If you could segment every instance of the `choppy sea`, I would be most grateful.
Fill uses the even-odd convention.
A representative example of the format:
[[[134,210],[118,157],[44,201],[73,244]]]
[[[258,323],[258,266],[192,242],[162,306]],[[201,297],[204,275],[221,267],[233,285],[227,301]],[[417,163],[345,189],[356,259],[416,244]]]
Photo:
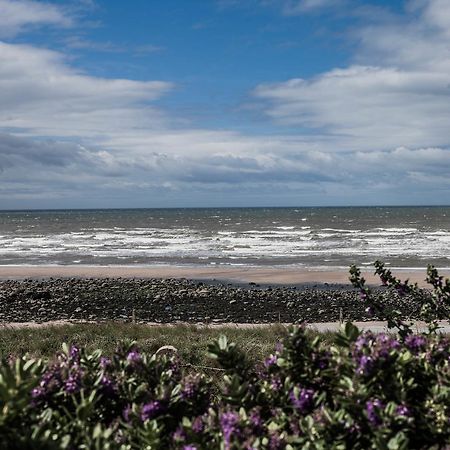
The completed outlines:
[[[163,265],[288,266],[327,268],[346,268],[353,263],[366,266],[379,258],[394,267],[421,268],[430,263],[442,268],[450,268],[450,207],[312,207],[308,208],[235,208],[91,210],[27,211],[0,211],[0,265]]]

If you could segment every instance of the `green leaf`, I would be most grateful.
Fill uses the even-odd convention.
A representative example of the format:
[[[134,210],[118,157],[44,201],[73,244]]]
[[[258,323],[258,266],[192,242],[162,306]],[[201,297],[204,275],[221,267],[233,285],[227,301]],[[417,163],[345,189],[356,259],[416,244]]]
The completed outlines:
[[[221,335],[218,339],[218,343],[219,347],[221,350],[225,350],[227,349],[228,341],[226,336],[225,335]]]

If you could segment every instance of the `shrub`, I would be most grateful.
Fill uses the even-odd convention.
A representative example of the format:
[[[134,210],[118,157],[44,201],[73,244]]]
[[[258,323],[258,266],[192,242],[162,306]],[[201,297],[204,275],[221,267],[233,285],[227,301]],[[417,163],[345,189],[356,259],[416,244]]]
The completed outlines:
[[[450,340],[437,332],[430,308],[448,304],[449,283],[436,276],[432,278],[436,291],[423,302],[432,306],[423,312],[429,316],[430,330],[424,334],[416,334],[393,313],[390,324],[398,329],[398,335],[363,333],[349,323],[337,334],[332,345],[307,332],[304,326],[293,327],[285,340],[266,359],[256,366],[248,362],[246,355],[224,337],[210,344],[209,351],[217,366],[220,388],[208,377],[184,365],[169,347],[150,355],[143,353],[132,343],[122,345],[111,358],[104,357],[99,350],[89,353],[75,346],[67,347],[49,362],[24,358],[3,362],[0,368],[0,446],[9,449],[185,449],[343,449],[404,449],[443,448],[450,443]],[[377,299],[365,285],[357,269],[352,267],[352,279],[362,292],[362,300],[377,308]],[[381,265],[378,269],[390,288],[400,288],[394,278]],[[405,284],[406,288],[420,294],[417,288]]]

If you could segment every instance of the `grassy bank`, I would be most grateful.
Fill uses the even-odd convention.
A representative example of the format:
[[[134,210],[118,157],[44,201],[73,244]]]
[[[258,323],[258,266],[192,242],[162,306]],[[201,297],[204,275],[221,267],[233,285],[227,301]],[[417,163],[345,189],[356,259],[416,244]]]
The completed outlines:
[[[275,344],[286,335],[286,328],[280,325],[271,325],[263,327],[251,328],[218,327],[212,328],[184,325],[158,326],[136,325],[110,322],[99,324],[81,324],[41,327],[37,328],[24,328],[0,327],[0,357],[29,355],[35,357],[50,357],[60,350],[62,343],[76,344],[89,350],[101,349],[104,354],[112,354],[120,341],[129,340],[136,341],[142,350],[150,353],[154,352],[164,345],[171,345],[177,348],[184,362],[199,365],[210,363],[207,353],[207,345],[221,335],[226,334],[229,340],[236,343],[254,361],[260,361],[274,350]]]

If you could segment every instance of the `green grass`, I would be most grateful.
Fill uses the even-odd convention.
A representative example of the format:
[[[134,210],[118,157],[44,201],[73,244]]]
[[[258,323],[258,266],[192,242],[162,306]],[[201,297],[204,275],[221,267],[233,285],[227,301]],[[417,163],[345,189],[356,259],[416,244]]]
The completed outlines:
[[[210,365],[211,361],[207,355],[207,345],[222,334],[226,335],[230,341],[235,342],[255,362],[263,360],[266,356],[273,352],[276,343],[286,335],[287,329],[280,325],[273,325],[251,328],[217,327],[212,328],[190,325],[154,326],[136,325],[110,322],[99,324],[83,324],[52,326],[36,328],[24,328],[0,327],[0,358],[11,356],[15,357],[27,354],[32,357],[52,358],[61,348],[62,343],[76,344],[89,350],[100,349],[106,355],[113,353],[119,342],[129,339],[136,341],[139,347],[144,351],[152,353],[165,345],[171,345],[177,348],[183,362],[194,365]]]

